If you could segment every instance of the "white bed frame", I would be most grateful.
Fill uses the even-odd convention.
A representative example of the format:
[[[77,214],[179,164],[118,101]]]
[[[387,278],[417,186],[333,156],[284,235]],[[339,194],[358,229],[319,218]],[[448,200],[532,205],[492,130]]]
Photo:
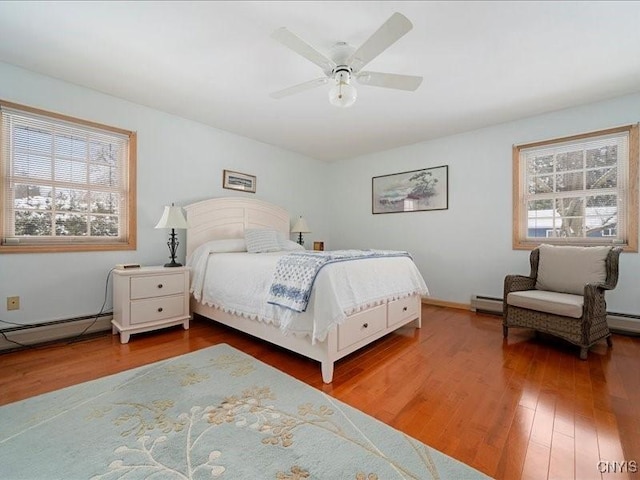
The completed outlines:
[[[205,305],[191,298],[191,311],[198,314],[320,362],[323,381],[330,384],[333,378],[334,362],[360,348],[409,323],[413,323],[417,329],[421,327],[421,299],[418,294],[407,298],[393,301],[359,312],[348,317],[344,324],[330,331],[325,341],[312,344],[310,338],[283,334],[278,327],[268,323],[252,320],[224,312],[219,309]],[[218,239],[243,238],[245,228],[271,228],[283,232],[289,239],[290,231],[290,219],[287,211],[279,207],[260,200],[237,197],[210,199],[185,206],[189,225],[187,236],[187,256],[200,245],[208,241]]]

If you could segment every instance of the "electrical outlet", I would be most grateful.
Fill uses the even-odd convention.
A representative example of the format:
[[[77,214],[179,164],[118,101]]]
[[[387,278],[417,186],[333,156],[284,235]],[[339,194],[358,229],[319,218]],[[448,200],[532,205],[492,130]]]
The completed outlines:
[[[11,297],[7,297],[7,310],[19,310],[20,308],[20,297],[18,296],[13,296]]]

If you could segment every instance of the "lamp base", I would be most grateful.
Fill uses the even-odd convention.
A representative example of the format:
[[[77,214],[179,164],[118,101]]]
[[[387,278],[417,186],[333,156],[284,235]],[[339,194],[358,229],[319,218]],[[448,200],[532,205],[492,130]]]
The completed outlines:
[[[175,261],[176,257],[176,251],[179,244],[176,238],[175,229],[172,227],[169,241],[167,243],[170,252],[170,256],[171,262],[163,265],[166,267],[180,267],[183,266]]]
[[[174,261],[171,262],[163,265],[165,266],[163,267],[180,267],[183,265]]]

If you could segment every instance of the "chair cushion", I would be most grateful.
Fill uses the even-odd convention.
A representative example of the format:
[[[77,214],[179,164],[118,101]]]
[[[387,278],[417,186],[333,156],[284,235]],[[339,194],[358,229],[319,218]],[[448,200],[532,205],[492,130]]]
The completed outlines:
[[[591,283],[604,283],[606,279],[606,259],[611,249],[607,246],[586,247],[564,246],[555,246],[543,244],[538,247],[540,252],[539,257],[538,273],[535,288],[539,290],[546,290],[556,292],[561,292],[579,295],[583,295],[585,285]]]
[[[547,313],[575,318],[581,318],[583,314],[583,296],[556,292],[537,290],[522,291],[512,292],[507,295],[507,304],[531,310],[541,311]]]

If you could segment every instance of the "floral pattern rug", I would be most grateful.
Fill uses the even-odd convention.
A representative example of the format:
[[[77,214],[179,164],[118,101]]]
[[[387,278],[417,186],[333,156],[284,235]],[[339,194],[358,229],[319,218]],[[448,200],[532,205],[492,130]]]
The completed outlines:
[[[253,479],[294,480],[483,479],[488,477],[357,410],[227,345],[222,344],[156,363],[0,407],[0,477],[7,480],[76,479]]]

